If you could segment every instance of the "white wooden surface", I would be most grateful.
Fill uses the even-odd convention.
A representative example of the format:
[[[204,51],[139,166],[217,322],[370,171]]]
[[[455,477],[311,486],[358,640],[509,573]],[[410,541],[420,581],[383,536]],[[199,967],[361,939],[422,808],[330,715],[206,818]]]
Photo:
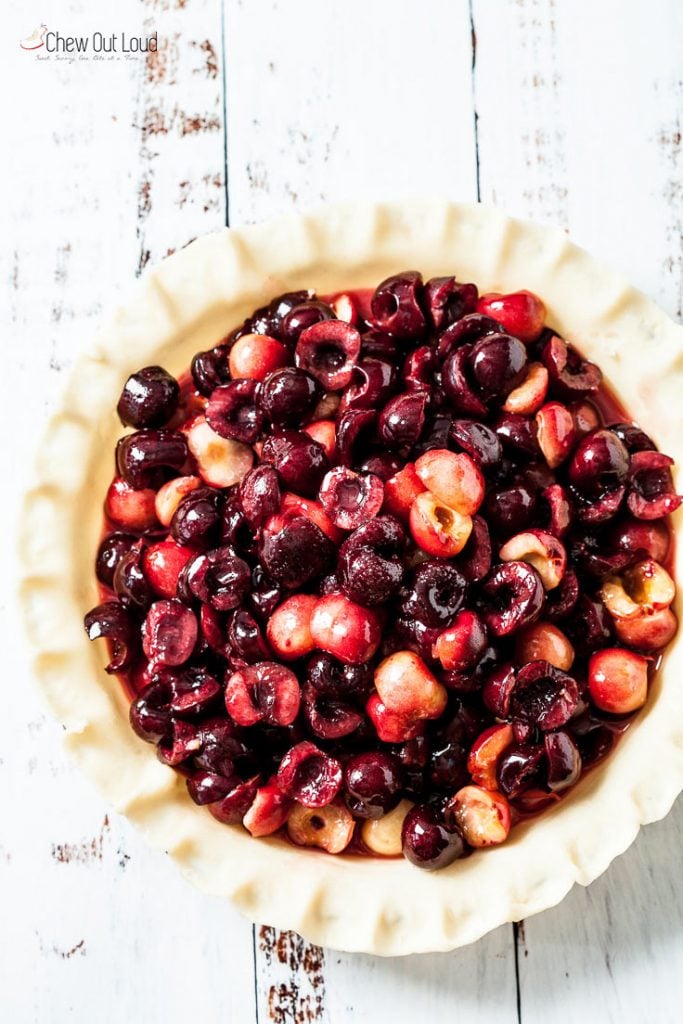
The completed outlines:
[[[149,852],[126,822],[110,812],[63,756],[57,726],[43,714],[32,689],[14,603],[16,504],[46,417],[71,362],[139,269],[206,231],[341,197],[436,194],[497,202],[511,212],[566,226],[577,240],[620,269],[679,319],[683,313],[683,248],[683,8],[674,0],[422,0],[420,6],[406,0],[120,0],[116,5],[69,0],[44,0],[39,8],[14,0],[4,6],[0,79],[5,110],[1,266],[5,371],[0,385],[8,442],[0,446],[4,698],[0,718],[0,1020],[14,1024],[83,1021],[339,1023],[343,1021],[573,1023],[582,1020],[666,1023],[679,1019],[683,985],[683,898],[679,884],[683,801],[664,822],[649,827],[607,874],[587,890],[576,890],[557,908],[453,954],[382,960],[318,950],[295,937],[249,926],[230,907],[191,891],[162,855]],[[159,32],[158,56],[108,61],[41,61],[16,46],[38,19],[64,34]]]

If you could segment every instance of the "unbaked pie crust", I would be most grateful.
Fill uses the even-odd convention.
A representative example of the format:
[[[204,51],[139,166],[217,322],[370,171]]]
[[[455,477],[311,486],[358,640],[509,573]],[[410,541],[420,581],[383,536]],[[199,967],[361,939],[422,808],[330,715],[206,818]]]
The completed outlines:
[[[201,238],[148,271],[72,373],[61,409],[50,423],[41,451],[36,484],[27,497],[20,544],[25,570],[21,593],[35,658],[35,674],[51,710],[64,726],[66,747],[114,808],[134,822],[150,845],[167,851],[185,875],[201,889],[230,899],[251,919],[296,931],[322,946],[387,955],[452,949],[471,942],[502,923],[523,918],[559,903],[574,883],[589,884],[633,841],[641,824],[664,817],[683,785],[683,637],[671,643],[647,705],[609,758],[584,777],[561,804],[513,830],[507,842],[432,873],[416,869],[405,860],[334,856],[295,847],[280,838],[254,840],[240,826],[226,827],[189,799],[182,777],[156,760],[154,751],[131,732],[122,685],[104,673],[104,645],[88,643],[82,624],[83,614],[99,601],[93,564],[102,524],[102,501],[111,476],[111,451],[122,430],[114,410],[125,377],[141,366],[159,362],[175,375],[187,369],[193,353],[212,346],[254,309],[281,292],[310,287],[321,293],[371,286],[397,271],[416,267],[426,277],[455,273],[460,281],[474,280],[482,291],[528,288],[542,296],[550,324],[600,366],[629,411],[679,465],[683,465],[683,331],[650,301],[567,240],[563,232],[509,219],[490,207],[431,201],[340,206]],[[682,580],[683,544],[676,549],[676,576]]]

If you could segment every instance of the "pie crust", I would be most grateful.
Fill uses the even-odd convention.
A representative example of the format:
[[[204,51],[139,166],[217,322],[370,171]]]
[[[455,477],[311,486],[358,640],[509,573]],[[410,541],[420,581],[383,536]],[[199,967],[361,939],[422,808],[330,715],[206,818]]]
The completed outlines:
[[[194,352],[212,346],[254,309],[284,291],[311,287],[322,293],[373,285],[392,273],[415,266],[427,277],[453,273],[486,291],[528,288],[544,298],[550,324],[599,365],[630,413],[681,466],[683,462],[683,330],[641,294],[568,241],[565,233],[510,219],[486,206],[416,201],[341,206],[203,237],[148,271],[72,373],[60,410],[50,423],[40,453],[35,486],[27,496],[20,545],[24,569],[21,595],[35,658],[35,674],[51,710],[64,726],[66,746],[114,808],[137,824],[149,845],[166,850],[190,880],[209,893],[229,897],[250,919],[297,931],[311,941],[333,948],[387,955],[446,950],[471,942],[502,923],[523,918],[557,904],[576,881],[586,886],[632,843],[641,824],[664,817],[683,785],[683,636],[671,643],[647,704],[612,754],[584,777],[560,804],[513,830],[507,842],[432,873],[416,869],[405,860],[335,856],[295,847],[280,838],[254,840],[240,827],[223,826],[188,798],[183,780],[131,732],[122,685],[104,674],[104,645],[89,643],[82,626],[83,614],[99,601],[93,563],[101,529],[102,502],[111,474],[111,451],[122,430],[114,408],[125,377],[141,366],[159,362],[175,375],[186,369]],[[676,572],[683,580],[683,545],[676,546]]]

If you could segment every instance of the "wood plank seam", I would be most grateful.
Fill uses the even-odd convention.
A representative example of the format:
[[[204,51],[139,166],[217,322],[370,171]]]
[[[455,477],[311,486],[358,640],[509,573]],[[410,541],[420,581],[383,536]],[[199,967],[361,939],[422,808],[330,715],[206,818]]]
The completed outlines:
[[[479,148],[479,115],[477,105],[476,80],[477,40],[473,0],[468,0],[468,7],[472,54],[471,61],[471,94],[473,118],[474,147],[476,170],[476,194],[477,202],[481,201],[480,155]]]

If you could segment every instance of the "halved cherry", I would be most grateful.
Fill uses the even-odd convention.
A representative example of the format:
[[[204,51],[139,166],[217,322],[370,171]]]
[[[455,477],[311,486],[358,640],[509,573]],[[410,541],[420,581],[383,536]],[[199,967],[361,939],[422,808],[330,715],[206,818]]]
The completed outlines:
[[[325,753],[309,741],[303,741],[291,748],[282,759],[277,774],[277,784],[282,792],[307,808],[321,808],[331,803],[341,788],[343,777],[342,766],[338,760]]]
[[[222,437],[213,430],[203,417],[197,417],[187,436],[188,447],[196,461],[200,476],[204,482],[212,486],[222,488],[230,487],[240,482],[253,465],[254,453],[251,447],[238,441]]]
[[[193,611],[176,600],[160,600],[151,605],[142,629],[142,639],[143,649],[148,659],[160,667],[183,665],[192,655],[198,636],[198,623]]]
[[[549,533],[537,529],[533,529],[516,535],[508,540],[500,550],[499,555],[502,561],[523,561],[533,566],[539,574],[546,590],[551,590],[560,584],[566,571],[567,557],[565,548],[561,541]]]
[[[334,458],[335,447],[336,443],[336,425],[334,420],[328,419],[317,419],[303,427],[303,431],[323,446],[328,461],[332,462]]]
[[[506,798],[501,794],[472,785],[460,789],[449,802],[446,809],[446,820],[456,825],[464,839],[471,846],[477,848],[500,844],[507,838],[511,825],[511,817],[510,806]]]
[[[321,383],[322,387],[331,391],[342,389],[350,383],[354,367],[360,354],[361,337],[357,329],[350,324],[340,320],[324,320],[310,326],[303,330],[297,342],[295,354],[296,366],[305,370]]]
[[[416,496],[410,511],[409,523],[412,536],[418,546],[428,554],[443,557],[452,557],[460,552],[466,544],[472,530],[472,518],[468,515],[464,515],[442,502],[428,490]]]
[[[289,492],[285,492],[282,496],[281,503],[281,512],[287,515],[302,516],[313,523],[336,545],[340,545],[345,535],[332,521],[325,511],[321,503]]]
[[[332,300],[331,305],[335,315],[336,319],[355,325],[358,319],[358,311],[356,302],[353,296],[348,293],[341,293]]]
[[[202,486],[202,480],[197,476],[188,475],[188,476],[175,477],[162,486],[156,494],[155,503],[156,516],[161,524],[168,527],[179,504],[185,495]]]
[[[292,801],[282,793],[274,780],[266,785],[259,788],[250,807],[244,816],[242,823],[252,836],[261,837],[273,834],[286,823],[292,806]]]
[[[438,500],[464,516],[472,516],[477,512],[484,498],[485,486],[483,475],[474,460],[466,453],[454,453],[446,449],[432,449],[418,458],[415,464],[415,471],[424,485]]]
[[[550,468],[555,469],[569,456],[577,439],[577,434],[572,414],[567,407],[557,401],[544,404],[536,414],[537,436],[539,446]]]
[[[539,362],[529,364],[526,376],[522,383],[509,393],[502,407],[505,412],[526,415],[530,415],[538,411],[544,403],[547,394],[549,378],[547,369]]]
[[[232,719],[239,725],[250,726],[262,721],[275,726],[289,726],[295,719],[299,710],[301,696],[298,680],[292,671],[284,666],[274,662],[263,661],[255,665],[248,665],[228,677],[226,681],[225,700],[226,708]]]
[[[513,741],[513,728],[510,724],[492,725],[482,732],[473,745],[468,756],[467,768],[475,784],[487,790],[497,790],[496,768],[498,760],[501,754]]]
[[[613,618],[629,619],[646,616],[670,606],[674,599],[676,591],[675,584],[666,569],[653,559],[645,559],[628,568],[622,574],[607,576],[600,591],[603,602]]]
[[[323,807],[310,808],[295,802],[287,821],[287,830],[290,838],[296,845],[322,848],[331,855],[341,853],[350,843],[354,833],[355,821],[350,811],[339,801]]]

